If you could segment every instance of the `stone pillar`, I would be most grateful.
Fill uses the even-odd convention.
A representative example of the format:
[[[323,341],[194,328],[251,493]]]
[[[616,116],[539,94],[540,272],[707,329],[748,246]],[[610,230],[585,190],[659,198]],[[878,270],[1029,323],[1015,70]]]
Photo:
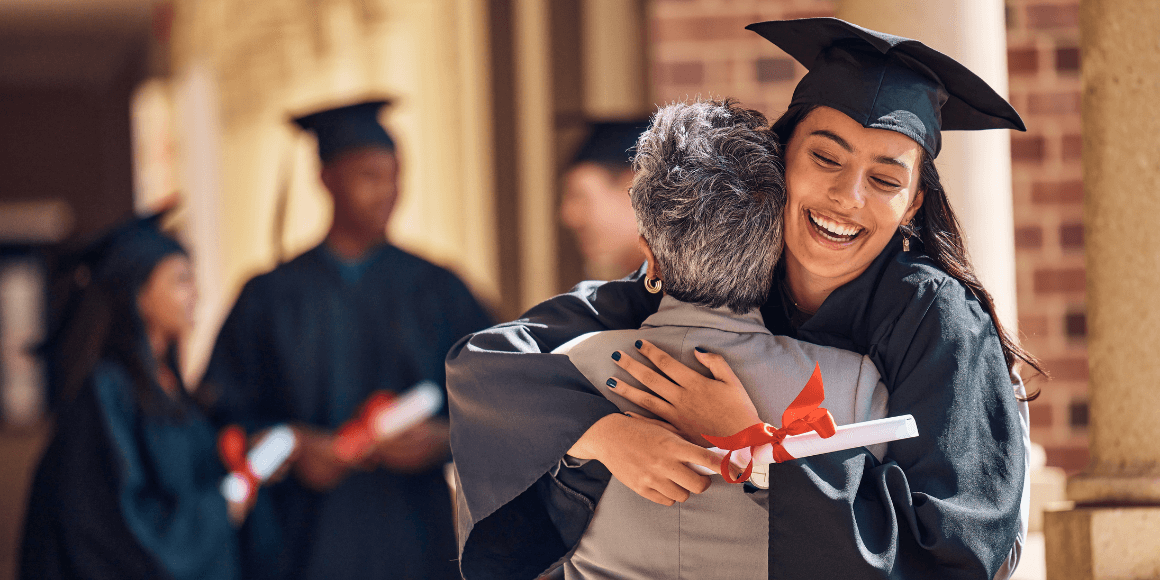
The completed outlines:
[[[1018,327],[1015,273],[1014,231],[1011,184],[1010,131],[950,131],[943,134],[943,146],[936,163],[951,203],[962,225],[973,264],[980,279],[994,298],[999,319],[1012,332]],[[876,30],[916,39],[956,59],[982,78],[1001,95],[1006,96],[1008,84],[1004,4],[1003,0],[839,0],[837,14],[839,18]]]
[[[552,53],[551,6],[548,0],[515,0],[513,4],[514,19],[515,75],[517,119],[519,210],[521,245],[521,292],[522,310],[556,294],[557,238],[558,231],[555,198],[555,106],[552,89]]]
[[[1094,579],[1139,579],[1160,577],[1160,426],[1156,416],[1160,403],[1160,307],[1155,297],[1160,284],[1160,234],[1155,217],[1160,210],[1160,103],[1154,97],[1160,85],[1160,6],[1153,0],[1081,0],[1080,11],[1083,72],[1083,153],[1091,419],[1091,464],[1068,482],[1068,497],[1076,503],[1075,509],[1047,513],[1044,521],[1049,580]]]
[[[623,119],[648,114],[652,108],[648,92],[648,49],[645,6],[643,0],[584,0],[582,4],[584,89],[584,108],[587,117],[598,119]]]

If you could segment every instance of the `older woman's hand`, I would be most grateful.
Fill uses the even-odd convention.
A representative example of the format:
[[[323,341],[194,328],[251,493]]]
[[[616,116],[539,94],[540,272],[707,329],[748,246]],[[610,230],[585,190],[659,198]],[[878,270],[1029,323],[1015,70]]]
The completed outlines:
[[[646,410],[655,414],[675,426],[691,440],[708,446],[702,435],[729,436],[762,421],[746,391],[722,356],[697,349],[693,355],[713,373],[713,378],[706,377],[682,364],[667,353],[647,341],[637,341],[637,349],[665,374],[660,374],[623,352],[617,361],[618,365],[659,396],[648,393],[618,380],[613,391]]]

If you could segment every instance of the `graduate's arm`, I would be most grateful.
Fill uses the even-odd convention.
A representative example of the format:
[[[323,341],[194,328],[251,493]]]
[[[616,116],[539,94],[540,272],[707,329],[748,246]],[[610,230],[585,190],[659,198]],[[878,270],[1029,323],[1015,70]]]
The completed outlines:
[[[941,284],[911,338],[896,330],[884,352],[901,354],[887,361],[890,416],[913,414],[919,427],[920,437],[889,443],[886,463],[875,470],[876,480],[884,486],[884,496],[896,497],[908,487],[913,505],[894,506],[910,527],[912,537],[907,552],[928,554],[937,560],[940,571],[973,570],[991,578],[1012,547],[1019,530],[1021,491],[1026,476],[1021,422],[1008,370],[993,321],[964,286],[949,281]],[[905,488],[898,474],[906,475]],[[905,320],[898,321],[902,328],[909,326]]]
[[[149,449],[149,437],[137,432],[141,420],[133,402],[123,395],[132,390],[124,374],[98,374],[94,379],[104,418],[119,465],[119,508],[128,528],[140,545],[177,578],[208,577],[219,572],[236,553],[236,536],[228,515],[227,502],[218,489],[218,481],[197,481],[192,477],[181,480],[176,489],[163,488],[154,475],[170,458],[173,448]]]
[[[771,567],[788,576],[809,573],[821,578],[843,570],[848,577],[937,578],[992,578],[1012,547],[1019,530],[1020,500],[1025,472],[1020,422],[1008,372],[992,321],[964,287],[951,281],[925,283],[872,353],[890,391],[889,415],[911,414],[915,419],[920,436],[890,443],[881,464],[865,449],[808,458],[770,467],[770,538],[794,537],[802,521],[845,540],[816,546],[806,555],[805,546],[792,542],[771,544]],[[812,487],[829,490],[807,502],[783,492]]]
[[[556,562],[581,535],[610,474],[596,461],[575,469],[560,466],[568,449],[600,418],[619,412],[565,356],[550,351],[575,337],[594,331],[635,327],[656,310],[660,298],[645,292],[640,271],[625,280],[602,283],[586,283],[536,306],[518,320],[466,336],[455,345],[447,356],[447,381],[451,422],[451,445],[460,481],[459,508],[461,569],[467,578],[475,578],[479,570],[504,570],[497,577],[535,577]]]
[[[485,329],[495,323],[461,280],[449,271],[437,267],[431,277],[416,289],[422,311],[417,313],[426,320],[421,326],[422,337],[431,344],[430,351],[421,353],[425,376],[443,387],[446,380],[444,360],[447,354],[459,339],[471,333]],[[416,473],[447,462],[450,458],[448,408],[446,399],[436,415],[389,440],[380,442],[367,461],[368,466],[381,466],[393,471],[405,473]]]

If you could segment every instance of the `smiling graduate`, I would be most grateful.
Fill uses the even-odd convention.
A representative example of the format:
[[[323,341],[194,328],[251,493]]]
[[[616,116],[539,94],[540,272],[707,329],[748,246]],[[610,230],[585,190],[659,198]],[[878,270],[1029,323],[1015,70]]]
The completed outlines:
[[[1026,466],[1024,429],[1012,377],[1019,360],[1038,370],[1037,359],[1021,348],[996,317],[993,301],[971,268],[959,230],[934,166],[943,130],[1025,129],[1016,111],[979,78],[957,62],[919,42],[872,31],[832,18],[759,23],[749,26],[809,68],[787,112],[773,127],[784,145],[788,200],[784,216],[785,251],[761,316],[771,332],[869,356],[889,391],[889,415],[913,414],[921,436],[889,444],[881,461],[864,448],[771,465],[769,493],[753,495],[769,509],[769,578],[1007,578],[1018,556]],[[448,357],[453,449],[461,485],[460,524],[461,570],[467,579],[532,578],[560,563],[579,542],[609,479],[607,471],[557,469],[568,450],[597,424],[619,411],[566,358],[549,352],[588,332],[636,328],[657,309],[658,299],[646,291],[645,268],[625,280],[586,284],[536,306],[516,321],[475,334],[460,342]],[[708,399],[721,424],[734,424],[744,410]],[[689,423],[694,414],[676,405],[670,423]],[[707,424],[686,435],[714,432]]]

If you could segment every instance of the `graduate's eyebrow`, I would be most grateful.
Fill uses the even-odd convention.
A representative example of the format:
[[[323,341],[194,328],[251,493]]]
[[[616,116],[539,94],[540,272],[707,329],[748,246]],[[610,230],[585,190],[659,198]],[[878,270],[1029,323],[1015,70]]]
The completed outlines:
[[[832,141],[850,153],[854,153],[855,149],[844,139],[838,135],[828,130],[815,130],[809,135],[822,137]],[[897,166],[909,172],[911,169],[910,165],[899,159],[887,156],[880,156],[875,158],[875,162],[879,163]]]
[[[810,133],[811,136],[817,136],[829,139],[847,151],[851,153],[855,152],[854,148],[845,140],[843,138],[832,132],[827,130],[816,130]]]

